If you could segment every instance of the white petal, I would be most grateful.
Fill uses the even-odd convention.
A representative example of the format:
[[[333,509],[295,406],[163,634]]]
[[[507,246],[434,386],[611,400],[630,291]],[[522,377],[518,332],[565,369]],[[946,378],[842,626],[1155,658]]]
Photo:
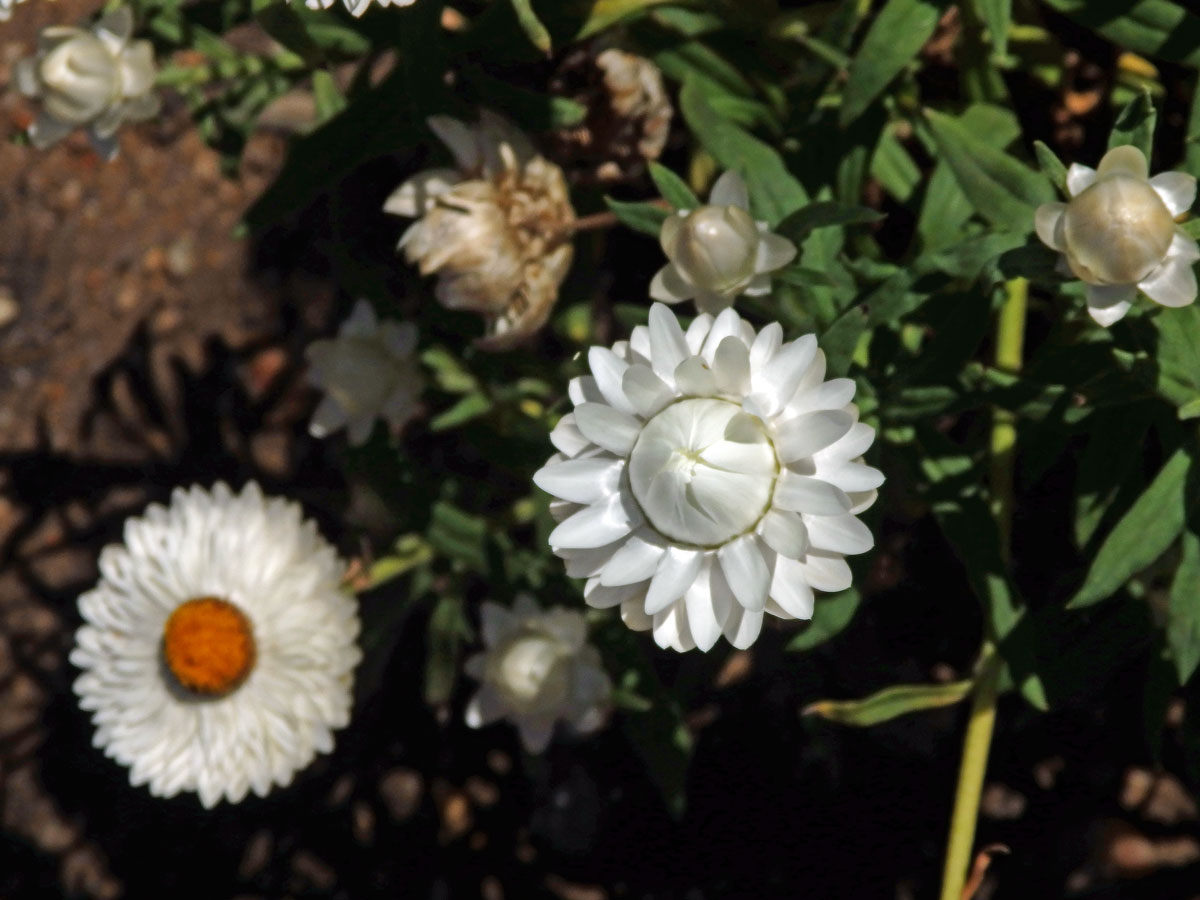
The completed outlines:
[[[685,340],[689,350],[689,354],[693,356],[699,355],[712,326],[714,319],[712,315],[703,312],[694,318],[685,333]]]
[[[873,490],[881,486],[885,480],[883,473],[877,469],[858,462],[846,462],[838,464],[820,465],[817,473],[820,478],[828,481],[847,493]]]
[[[680,363],[690,355],[684,333],[677,319],[666,306],[656,303],[651,308],[649,315],[649,330],[652,366],[655,372],[665,381],[669,381]]]
[[[817,343],[814,335],[806,335],[782,347],[761,371],[756,371],[753,378],[755,391],[767,394],[773,398],[771,413],[775,413],[784,408],[791,400],[817,354]]]
[[[622,387],[624,375],[630,365],[607,348],[595,346],[590,349],[588,355],[589,366],[600,391],[609,405],[632,416],[636,411],[633,405],[626,396]]]
[[[782,326],[777,322],[772,322],[758,333],[750,346],[750,359],[752,371],[756,371],[767,364],[777,353],[782,343]]]
[[[770,232],[764,232],[760,237],[756,260],[756,272],[761,273],[773,272],[785,266],[795,258],[797,251],[796,247],[792,242],[781,236]],[[753,286],[745,292],[751,293]]]
[[[1038,206],[1035,213],[1035,229],[1038,237],[1045,245],[1055,250],[1060,251],[1066,249],[1059,231],[1066,207],[1066,203],[1049,203]]]
[[[491,686],[485,685],[470,700],[467,705],[464,718],[469,728],[481,728],[503,717],[506,711],[504,703]]]
[[[1165,307],[1184,307],[1194,302],[1197,294],[1197,281],[1191,262],[1179,259],[1169,259],[1157,267],[1150,276],[1138,284],[1138,288],[1151,299]]]
[[[805,518],[811,544],[816,549],[845,554],[855,554],[867,552],[875,545],[870,530],[862,522],[852,515]]]
[[[819,552],[809,552],[801,563],[806,580],[813,588],[832,593],[841,591],[850,587],[853,579],[851,569],[843,557]]]
[[[449,149],[460,169],[467,172],[477,168],[482,162],[476,130],[456,119],[443,115],[434,115],[427,118],[427,124],[434,133]]]
[[[634,364],[627,369],[622,380],[622,389],[633,405],[639,415],[646,419],[652,417],[675,398],[673,391],[649,367],[639,364]]]
[[[584,403],[575,407],[574,413],[577,425],[584,436],[597,445],[619,456],[627,456],[632,449],[641,429],[641,423],[634,417],[601,403]]]
[[[1200,259],[1200,245],[1185,232],[1182,228],[1176,227],[1171,244],[1168,249],[1165,260],[1178,259],[1193,262]]]
[[[1129,309],[1136,294],[1136,287],[1132,285],[1121,285],[1103,286],[1087,284],[1084,289],[1090,315],[1098,324],[1107,327],[1123,317]]]
[[[830,446],[847,434],[855,423],[854,418],[848,413],[838,410],[823,410],[803,414],[779,423],[776,427],[775,445],[780,459],[786,463],[809,457]]]
[[[653,618],[646,615],[642,608],[642,604],[639,600],[622,603],[620,611],[622,620],[626,626],[635,631],[646,631],[653,627]]]
[[[641,523],[641,515],[623,502],[623,498],[618,494],[611,497],[607,502],[586,507],[560,523],[548,537],[551,548],[586,549],[601,547],[625,536]]]
[[[771,577],[758,545],[758,539],[753,535],[746,535],[721,547],[717,556],[726,579],[741,606],[747,609],[761,611],[765,606]]]
[[[737,336],[728,336],[721,341],[713,355],[712,370],[718,391],[729,396],[740,397],[747,393],[750,387],[750,364],[749,349]]]
[[[573,502],[588,505],[602,499],[615,491],[624,465],[624,461],[601,456],[569,460],[549,464],[538,470],[533,477],[534,484],[553,496]]]
[[[639,614],[644,594],[644,584],[638,583],[610,587],[601,585],[598,578],[592,578],[586,583],[584,595],[586,603],[593,608],[604,609],[627,604],[636,604]],[[648,624],[643,627],[635,630],[644,630],[650,626]]]
[[[814,516],[842,516],[851,508],[851,501],[842,490],[831,484],[818,478],[801,476],[787,470],[777,483],[773,501],[773,505],[785,510],[803,513]],[[811,523],[806,522],[809,526],[811,532]]]
[[[801,390],[787,411],[797,413],[818,410],[843,410],[853,399],[856,389],[856,385],[852,378],[836,378],[828,381],[822,381],[811,387],[801,385]]]
[[[724,622],[724,618],[719,618],[714,603],[710,567],[705,567],[705,571],[690,585],[685,595],[684,603],[687,614],[687,620],[692,638],[700,650],[706,652],[713,647],[721,635]],[[728,615],[729,607],[725,607],[724,614]]]
[[[797,514],[778,509],[771,509],[763,518],[759,526],[759,532],[764,542],[780,556],[795,559],[803,558],[809,549],[808,532],[801,516]]]
[[[726,170],[715,182],[710,193],[708,203],[714,206],[734,206],[744,210],[749,210],[748,188],[743,178],[736,172],[732,170]]]
[[[692,298],[696,292],[696,288],[683,278],[676,266],[672,263],[668,263],[654,275],[650,284],[648,293],[652,299],[671,304],[678,303]]]
[[[681,395],[707,397],[716,394],[716,380],[702,358],[698,356],[693,356],[683,361],[676,369],[674,373],[674,380],[677,390]]]
[[[1068,193],[1071,197],[1076,196],[1089,187],[1096,179],[1096,170],[1090,168],[1074,162],[1068,169],[1066,178]]]
[[[634,584],[650,579],[654,574],[666,552],[666,548],[660,543],[651,543],[635,535],[629,538],[612,557],[600,573],[600,583],[605,586],[618,586]]]
[[[644,608],[647,615],[654,615],[664,610],[683,595],[699,573],[705,552],[677,547],[670,547],[660,562],[647,591]]]
[[[484,602],[480,609],[481,630],[485,645],[494,646],[498,644],[519,626],[519,621],[509,609],[492,602]]]
[[[460,174],[454,169],[430,169],[419,173],[400,185],[387,199],[383,207],[384,212],[396,215],[413,218],[421,216],[434,204],[435,199],[445,193],[461,180]]]
[[[734,606],[725,625],[724,634],[733,646],[738,649],[746,649],[752,645],[760,633],[763,619],[763,612],[758,612],[747,610],[739,606]]]
[[[875,436],[875,430],[870,426],[857,422],[843,438],[820,453],[821,458],[855,459],[862,456],[873,443]]]
[[[540,754],[546,750],[553,736],[555,720],[547,717],[523,718],[516,719],[516,724],[521,741],[526,751],[532,754]]]
[[[776,563],[770,589],[770,596],[786,612],[794,619],[811,620],[815,599],[812,588],[808,583],[802,565],[793,559],[779,558]]]
[[[679,652],[683,652],[695,646],[687,618],[686,609],[684,603],[678,603],[654,616],[653,635],[657,644],[665,649],[673,649]]]
[[[1098,164],[1096,172],[1098,178],[1103,178],[1115,174],[1124,174],[1142,180],[1147,180],[1149,171],[1148,163],[1144,154],[1140,149],[1131,145],[1122,145],[1113,148],[1105,153]]]
[[[1173,217],[1177,217],[1190,210],[1196,196],[1197,188],[1197,180],[1194,176],[1181,172],[1163,172],[1148,180],[1150,185],[1160,196]]]
[[[743,321],[732,308],[727,308],[717,315],[707,335],[701,353],[711,364],[714,360],[716,350],[724,339],[731,336],[740,338]]]
[[[568,413],[561,419],[551,432],[550,439],[554,447],[567,456],[573,456],[587,449],[592,444],[578,428],[573,413]]]

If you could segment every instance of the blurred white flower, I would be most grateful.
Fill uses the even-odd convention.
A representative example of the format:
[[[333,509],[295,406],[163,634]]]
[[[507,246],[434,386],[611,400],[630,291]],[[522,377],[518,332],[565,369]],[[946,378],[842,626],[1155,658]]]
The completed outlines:
[[[477,343],[486,350],[508,349],[543,326],[558,296],[558,288],[568,271],[572,257],[572,227],[575,217],[561,169],[535,153],[527,137],[502,117],[485,110],[474,127],[446,116],[430,116],[429,125],[451,151],[458,168],[424,170],[400,186],[385,202],[385,212],[418,219],[400,238],[399,247],[423,275],[438,274],[435,296],[445,308],[477,311],[487,318],[487,335]]]
[[[528,594],[517,595],[512,611],[491,602],[482,605],[481,622],[485,651],[466,660],[465,672],[483,683],[466,708],[466,724],[475,729],[505,717],[517,727],[523,745],[531,753],[541,753],[550,743],[556,721],[562,721],[578,734],[592,732],[603,724],[611,692],[611,683],[602,666],[600,655],[587,641],[587,629],[584,614],[558,607],[543,612]]]
[[[323,391],[325,396],[315,411],[310,426],[310,433],[320,439],[346,426],[350,443],[357,445],[368,440],[376,418],[383,418],[398,430],[415,415],[419,396],[425,385],[415,353],[419,333],[412,323],[387,320],[379,322],[369,302],[359,299],[349,317],[341,326],[336,338],[315,341],[304,351],[309,363],[308,381]]]
[[[150,41],[130,41],[134,21],[129,7],[121,7],[102,17],[90,30],[75,27],[51,26],[40,31],[36,55],[17,62],[14,75],[21,93],[41,100],[41,113],[27,131],[32,142],[39,149],[56,143],[76,128],[85,126],[97,153],[109,160],[117,153],[116,132],[125,121],[141,121],[157,115],[161,104],[154,88],[157,71]]]
[[[416,0],[341,0],[348,10],[354,17],[361,17],[373,2],[380,6],[385,7],[392,5],[403,7],[412,5]],[[339,0],[305,0],[305,5],[310,9],[328,9]]]
[[[0,21],[6,21],[10,19],[12,14],[12,9],[16,4],[25,2],[25,0],[0,0]]]
[[[812,335],[785,344],[777,322],[757,333],[730,308],[715,318],[702,313],[685,332],[666,306],[654,304],[647,327],[635,327],[629,341],[589,350],[590,375],[572,380],[569,393],[576,409],[562,418],[550,437],[559,452],[533,477],[536,484],[559,500],[550,509],[560,523],[550,536],[550,547],[566,561],[569,576],[584,578],[586,602],[600,608],[619,606],[625,623],[636,630],[650,629],[662,647],[711,649],[723,633],[735,647],[746,648],[757,638],[765,612],[786,619],[810,619],[816,590],[841,591],[852,583],[844,555],[869,551],[874,537],[856,515],[872,504],[884,475],[861,461],[875,430],[859,422],[852,379],[824,380],[825,359]]]
[[[707,205],[694,210],[679,210],[663,222],[660,243],[670,262],[653,277],[649,293],[655,299],[672,304],[693,298],[700,312],[715,314],[731,306],[735,297],[743,293],[752,296],[770,293],[770,273],[785,266],[795,257],[797,247],[788,240],[769,231],[767,222],[756,222],[751,218],[746,184],[736,172],[726,171],[714,184]]]
[[[1139,290],[1162,306],[1179,307],[1191,304],[1197,296],[1197,282],[1192,266],[1200,256],[1198,244],[1174,223],[1176,218],[1189,210],[1196,196],[1197,178],[1181,172],[1166,172],[1149,179],[1147,159],[1139,149],[1122,145],[1107,152],[1096,170],[1074,163],[1067,172],[1069,202],[1039,205],[1035,217],[1035,229],[1042,242],[1063,254],[1059,265],[1064,274],[1072,274],[1085,282],[1088,311],[1101,326],[1111,325],[1126,314]]]
[[[333,749],[333,731],[349,722],[353,671],[359,660],[357,604],[338,588],[343,569],[334,550],[295,503],[264,496],[253,482],[236,495],[220,482],[210,492],[198,487],[175,489],[169,508],[154,504],[125,523],[124,544],[106,547],[99,558],[100,583],[78,599],[83,621],[69,660],[83,672],[73,685],[83,709],[91,711],[96,731],[93,744],[130,770],[130,781],[164,797],[194,790],[205,807],[242,800],[250,790],[264,797],[274,784],[285,785],[319,753]]]

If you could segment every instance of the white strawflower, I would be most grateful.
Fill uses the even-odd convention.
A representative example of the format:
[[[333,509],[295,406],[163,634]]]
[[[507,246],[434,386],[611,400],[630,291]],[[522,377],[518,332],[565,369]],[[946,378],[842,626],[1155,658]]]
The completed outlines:
[[[542,611],[528,594],[517,595],[513,610],[489,602],[482,605],[481,622],[485,651],[466,660],[465,671],[483,684],[467,705],[465,722],[474,729],[505,717],[517,727],[523,745],[531,753],[541,753],[550,743],[556,721],[563,721],[576,733],[589,733],[603,725],[612,685],[602,666],[600,655],[587,641],[587,628],[584,615],[561,607]]]
[[[83,709],[91,711],[96,731],[93,744],[130,770],[130,781],[164,798],[192,790],[209,809],[223,798],[237,803],[251,790],[264,797],[274,784],[285,785],[319,753],[333,749],[333,731],[349,722],[353,671],[359,660],[357,602],[339,589],[342,567],[334,550],[293,502],[264,496],[253,482],[236,495],[220,482],[209,492],[197,486],[175,490],[169,507],[153,504],[125,524],[124,544],[106,547],[99,556],[100,583],[78,599],[83,624],[69,660],[83,672],[74,685]]]
[[[477,125],[469,125],[447,116],[431,116],[427,123],[453,154],[458,169],[432,169],[416,174],[390,195],[383,208],[388,213],[418,219],[402,235],[398,247],[423,275],[438,274],[434,295],[446,308],[479,312],[485,316],[488,334],[476,343],[485,350],[506,350],[538,330],[547,320],[572,261],[572,228],[575,218],[562,170],[535,152],[527,137],[500,115],[484,110]]]
[[[651,629],[660,647],[710,649],[722,634],[736,647],[747,648],[759,634],[764,612],[786,619],[810,619],[816,590],[839,591],[851,585],[851,573],[843,555],[866,552],[874,545],[871,533],[855,515],[871,505],[884,475],[861,461],[875,430],[859,422],[852,379],[824,380],[825,358],[811,334],[785,344],[778,322],[756,332],[731,309],[697,317],[685,334],[667,306],[653,305],[648,326],[635,328],[629,341],[589,350],[590,375],[572,380],[569,393],[575,407],[555,428],[550,438],[559,452],[533,477],[536,484],[560,500],[550,508],[560,523],[548,539],[555,553],[566,560],[568,575],[586,579],[585,598],[592,607],[620,607],[624,622],[636,630]]]
[[[746,183],[736,172],[726,171],[714,184],[707,205],[694,210],[679,210],[663,222],[660,243],[670,262],[653,277],[649,293],[655,299],[674,304],[692,298],[701,312],[715,314],[731,306],[735,297],[741,294],[754,296],[770,293],[770,273],[788,264],[796,256],[796,247],[788,240],[769,231],[766,222],[757,222],[750,217]]]
[[[1200,248],[1174,221],[1189,210],[1196,196],[1197,178],[1181,172],[1165,172],[1148,179],[1148,164],[1142,151],[1130,145],[1108,150],[1096,170],[1074,163],[1067,172],[1068,203],[1043,204],[1036,209],[1035,226],[1039,238],[1052,249],[1062,252],[1059,269],[1084,281],[1089,314],[1102,326],[1110,326],[1126,314],[1139,290],[1161,306],[1180,307],[1193,303],[1197,294],[1197,282],[1192,266],[1200,256]]]
[[[110,160],[117,152],[116,132],[125,121],[141,121],[155,116],[161,105],[154,88],[157,71],[150,41],[130,41],[134,21],[129,7],[121,7],[101,18],[90,30],[73,27],[52,26],[41,30],[36,56],[19,61],[15,69],[16,84],[23,94],[41,100],[41,113],[27,131],[32,142],[38,148],[47,148],[79,127],[86,127],[97,153]]]
[[[0,0],[0,21],[6,21],[10,19],[12,14],[12,9],[16,4],[25,2],[25,0]]]
[[[410,6],[416,0],[341,0],[347,9],[354,17],[361,17],[373,2],[380,6],[385,7],[392,5],[403,7]],[[335,4],[338,0],[305,0],[305,5],[310,9],[328,9]]]
[[[418,336],[417,327],[410,322],[378,321],[369,301],[359,299],[349,318],[341,325],[337,338],[314,341],[304,352],[309,363],[308,381],[325,392],[325,396],[315,411],[309,429],[315,437],[322,438],[346,426],[350,444],[361,444],[368,440],[376,418],[383,418],[398,430],[415,415],[424,380],[415,353]]]

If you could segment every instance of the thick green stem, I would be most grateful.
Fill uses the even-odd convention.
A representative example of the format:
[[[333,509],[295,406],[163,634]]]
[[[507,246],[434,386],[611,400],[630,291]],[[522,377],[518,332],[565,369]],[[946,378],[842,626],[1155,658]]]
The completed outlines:
[[[993,731],[1001,665],[991,634],[982,648],[957,786],[943,874],[941,900],[961,900],[973,849],[979,806]],[[1017,433],[1014,415],[1007,410],[995,409],[993,415],[990,448],[990,486],[1004,560],[1009,557],[1014,499],[1014,464]],[[998,318],[995,363],[1000,370],[1015,374],[1021,368],[1029,283],[1018,277],[1006,283],[1006,298]]]

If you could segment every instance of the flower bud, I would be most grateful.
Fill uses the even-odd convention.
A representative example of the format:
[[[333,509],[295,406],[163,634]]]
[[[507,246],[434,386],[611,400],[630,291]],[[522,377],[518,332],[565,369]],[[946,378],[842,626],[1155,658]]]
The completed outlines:
[[[148,119],[157,113],[160,101],[153,91],[156,72],[152,48],[148,41],[129,42],[133,21],[129,8],[123,7],[97,21],[91,30],[71,27],[49,27],[40,34],[36,56],[19,61],[15,71],[18,86],[25,95],[42,99],[42,112],[28,131],[33,144],[40,148],[51,146],[79,126],[86,126],[96,150],[108,159],[116,154],[115,132],[124,121]]]
[[[1149,179],[1146,158],[1139,149],[1125,145],[1109,151],[1095,170],[1074,163],[1068,172],[1069,203],[1044,204],[1035,211],[1035,228],[1041,241],[1063,254],[1060,266],[1085,282],[1089,314],[1105,327],[1124,316],[1139,290],[1164,306],[1182,306],[1193,302],[1198,291],[1192,265],[1200,255],[1196,242],[1175,224],[1175,218],[1189,209],[1196,195],[1196,178],[1182,173],[1163,173]]]
[[[753,220],[748,211],[747,187],[735,172],[726,172],[717,181],[710,195],[709,204],[692,211],[681,210],[663,223],[659,241],[670,263],[656,274],[650,285],[650,295],[669,304],[693,298],[700,311],[714,314],[731,306],[734,298],[740,294],[761,295],[770,292],[770,273],[788,264],[796,254],[796,247],[789,241],[768,231],[766,223]]]
[[[530,712],[541,709],[549,710],[558,707],[565,699],[569,688],[567,667],[568,651],[562,642],[544,634],[532,633],[513,640],[489,658],[488,674],[491,679],[517,711]]]

